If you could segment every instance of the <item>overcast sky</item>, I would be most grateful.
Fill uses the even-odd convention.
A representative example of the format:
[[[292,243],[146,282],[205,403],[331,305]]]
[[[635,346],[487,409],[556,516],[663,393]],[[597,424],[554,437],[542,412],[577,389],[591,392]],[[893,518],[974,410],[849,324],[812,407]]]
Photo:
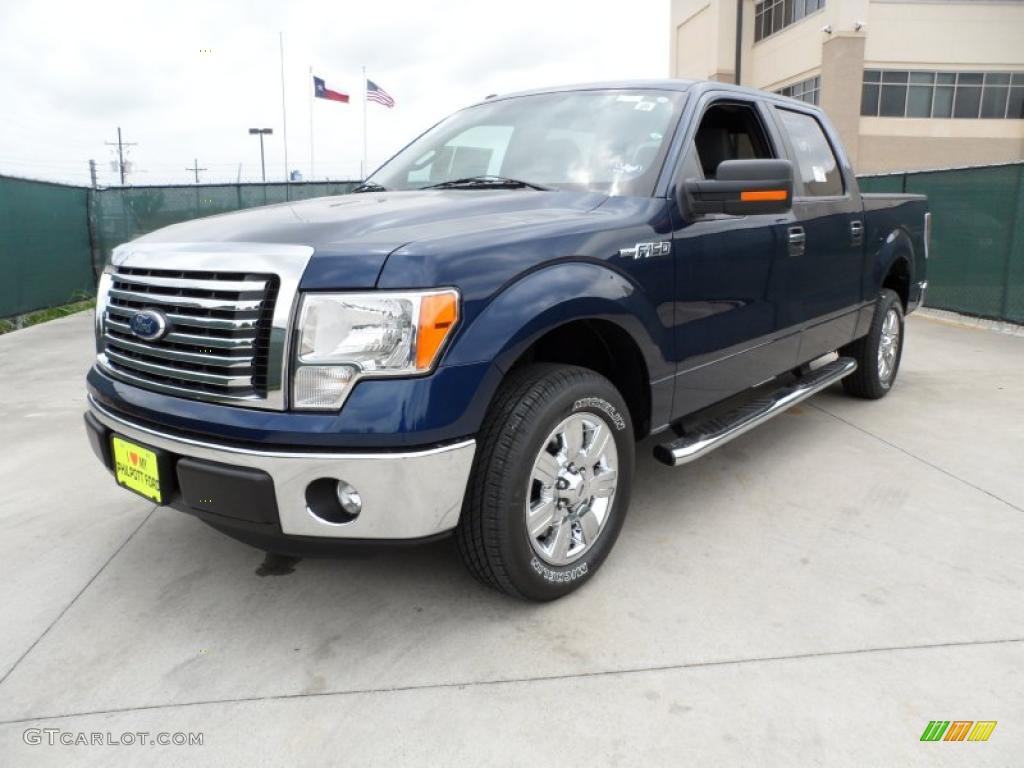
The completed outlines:
[[[452,111],[489,95],[547,85],[608,79],[667,77],[668,67],[668,0],[515,0],[511,2],[440,0],[251,0],[244,2],[173,0],[39,2],[0,0],[0,173],[88,184],[88,159],[97,160],[100,184],[116,183],[113,148],[106,146],[121,125],[134,167],[129,184],[188,183],[194,178],[185,168],[199,159],[201,181],[231,181],[259,179],[259,144],[249,127],[272,127],[266,145],[267,179],[284,180],[285,170],[278,32],[284,32],[288,167],[310,177],[310,66],[331,88],[352,94],[350,105],[321,100],[314,102],[315,178],[357,178],[362,154],[362,69],[398,102],[394,109],[368,104],[369,164],[373,168],[425,128]]]

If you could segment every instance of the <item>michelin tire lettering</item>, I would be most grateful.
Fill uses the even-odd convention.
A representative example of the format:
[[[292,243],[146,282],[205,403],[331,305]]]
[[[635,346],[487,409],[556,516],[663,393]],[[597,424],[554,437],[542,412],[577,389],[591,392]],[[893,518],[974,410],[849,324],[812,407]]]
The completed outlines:
[[[588,564],[584,562],[566,571],[556,571],[549,568],[540,562],[538,558],[534,556],[531,560],[531,565],[535,572],[547,581],[554,583],[565,583],[574,581],[587,575],[589,568]]]
[[[626,425],[623,418],[611,403],[601,398],[595,397],[576,399],[572,410],[575,411],[586,409],[595,409],[603,412],[611,419],[616,429],[620,431],[624,429]]]

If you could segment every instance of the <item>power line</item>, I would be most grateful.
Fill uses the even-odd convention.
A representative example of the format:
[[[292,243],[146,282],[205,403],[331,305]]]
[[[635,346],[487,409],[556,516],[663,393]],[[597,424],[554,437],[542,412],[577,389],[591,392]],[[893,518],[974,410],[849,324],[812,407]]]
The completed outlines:
[[[121,186],[125,186],[125,175],[126,171],[123,150],[125,146],[137,146],[136,142],[123,142],[121,128],[117,127],[118,139],[116,143],[111,142],[104,142],[108,145],[113,146],[117,146],[118,150],[118,167],[120,175],[120,180]]]

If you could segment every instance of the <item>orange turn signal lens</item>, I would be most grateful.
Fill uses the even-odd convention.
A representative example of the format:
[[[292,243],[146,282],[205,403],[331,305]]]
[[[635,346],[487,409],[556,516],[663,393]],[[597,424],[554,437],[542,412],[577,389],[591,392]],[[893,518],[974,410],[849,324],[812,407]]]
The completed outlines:
[[[740,201],[785,201],[787,198],[787,191],[784,189],[770,190],[742,191]]]
[[[458,321],[458,295],[454,290],[425,296],[421,301],[417,338],[416,361],[416,370],[428,370],[433,364],[445,340]]]

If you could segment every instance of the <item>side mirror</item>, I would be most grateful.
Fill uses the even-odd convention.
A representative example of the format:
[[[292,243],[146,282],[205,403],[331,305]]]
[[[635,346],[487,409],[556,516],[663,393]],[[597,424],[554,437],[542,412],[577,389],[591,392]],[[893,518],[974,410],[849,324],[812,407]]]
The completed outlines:
[[[718,165],[715,179],[708,180],[688,179],[682,184],[681,208],[695,215],[718,213],[742,215],[784,213],[792,208],[793,166],[789,160],[779,159],[726,160]]]

